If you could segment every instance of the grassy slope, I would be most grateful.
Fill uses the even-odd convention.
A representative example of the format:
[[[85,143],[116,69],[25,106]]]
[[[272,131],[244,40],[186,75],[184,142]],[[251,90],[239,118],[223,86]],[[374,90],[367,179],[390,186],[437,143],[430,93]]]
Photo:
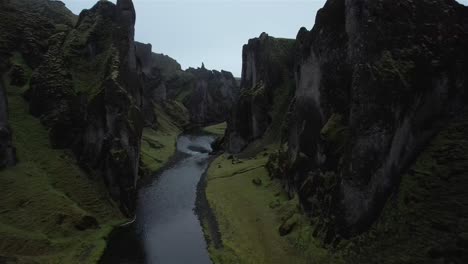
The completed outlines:
[[[214,263],[308,263],[312,262],[325,263],[332,260],[326,250],[322,248],[311,236],[312,229],[306,218],[300,212],[297,199],[289,200],[278,181],[270,179],[265,168],[268,157],[266,153],[261,153],[253,158],[243,160],[239,163],[231,161],[224,155],[219,157],[213,162],[208,170],[206,196],[216,218],[223,246],[219,247],[213,244],[209,244],[209,251]],[[278,230],[282,223],[289,220],[296,224],[292,232],[282,238]],[[204,229],[209,241],[213,231],[209,229],[209,225],[206,220],[202,219]],[[253,184],[252,180],[259,178],[263,183],[259,186]]]
[[[205,127],[204,129],[203,127],[203,131],[214,135],[220,136],[224,135],[227,125],[227,124],[228,123],[225,122],[221,123]]]
[[[28,112],[28,107],[21,95],[28,85],[24,87],[7,87],[9,106],[10,124],[13,131],[13,138],[17,151],[19,162],[15,167],[0,171],[0,185],[3,189],[0,193],[0,255],[18,257],[19,261],[26,263],[33,260],[42,263],[92,263],[97,261],[106,245],[105,238],[111,230],[113,226],[126,221],[108,197],[106,187],[90,179],[78,166],[69,151],[52,149],[49,142],[47,130],[40,124],[39,120],[31,116]],[[99,221],[100,228],[83,231],[76,230],[75,225],[86,215],[95,217]],[[17,64],[23,64],[18,53],[12,60]]]
[[[166,112],[161,106],[156,106],[155,110],[158,120],[158,129],[156,130],[149,128],[144,128],[141,147],[143,169],[147,175],[157,171],[165,165],[176,151],[176,144],[177,138],[181,131],[177,124]]]

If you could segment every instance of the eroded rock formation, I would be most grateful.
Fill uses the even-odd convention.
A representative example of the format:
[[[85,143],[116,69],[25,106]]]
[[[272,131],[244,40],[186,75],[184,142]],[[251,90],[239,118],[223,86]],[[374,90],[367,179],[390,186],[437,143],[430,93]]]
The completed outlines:
[[[293,74],[294,58],[294,40],[283,39],[279,39],[268,36],[265,32],[258,38],[249,40],[248,44],[244,45],[243,50],[243,60],[241,86],[239,99],[236,103],[228,124],[226,139],[227,148],[233,152],[239,152],[250,142],[263,136],[275,117],[282,114],[278,109],[283,102],[289,103],[290,96],[294,88]],[[277,118],[276,123],[280,123],[282,118]],[[274,130],[280,130],[282,127],[275,127]],[[287,109],[281,109],[284,113]]]
[[[118,0],[116,5],[106,1],[100,1],[92,8],[81,13],[75,27],[71,31],[56,34],[49,39],[49,48],[37,70],[33,73],[30,89],[27,93],[31,113],[40,118],[45,125],[50,127],[50,139],[56,148],[72,148],[82,166],[103,175],[113,198],[120,201],[124,212],[132,215],[140,152],[140,141],[143,125],[141,109],[142,103],[142,90],[136,61],[135,46],[133,39],[134,34],[135,12],[131,1]]]
[[[154,53],[150,44],[137,43],[137,55],[143,74],[145,97],[144,104],[146,124],[153,127],[157,127],[157,117],[154,113],[153,109],[155,104],[160,104],[164,105],[164,101],[177,101],[182,103],[187,109],[190,115],[190,123],[195,126],[201,126],[226,121],[231,110],[233,103],[238,98],[238,85],[231,72],[224,71],[208,70],[203,66],[200,68],[190,68],[184,71],[178,62],[166,55]]]
[[[331,204],[320,210],[332,213],[336,219],[337,232],[347,236],[359,233],[367,229],[378,216],[391,192],[398,186],[401,175],[418,156],[421,151],[438,132],[458,116],[463,115],[467,97],[466,86],[467,53],[464,47],[468,43],[466,14],[467,9],[453,1],[398,1],[342,1],[330,0],[318,14],[316,24],[310,32],[302,29],[298,36],[299,50],[296,75],[297,81],[296,100],[292,110],[291,128],[289,132],[289,163],[300,164],[293,172],[296,186],[305,204],[315,207],[307,200],[317,195],[313,189],[302,188],[321,174],[332,174],[336,181],[336,187]],[[398,15],[398,20],[393,19],[393,15]]]
[[[291,196],[297,194],[304,209],[311,215],[314,225],[314,235],[333,245],[339,245],[343,238],[352,240],[350,263],[366,263],[381,259],[389,263],[396,262],[427,263],[435,260],[461,263],[468,258],[459,233],[467,232],[468,207],[457,202],[468,198],[462,189],[468,185],[466,174],[468,157],[466,153],[468,82],[466,75],[468,68],[468,9],[454,1],[406,1],[328,0],[323,8],[318,12],[315,25],[311,31],[302,28],[297,36],[294,60],[295,84],[294,98],[290,100],[289,113],[282,122],[288,125],[281,142],[282,150],[271,157],[268,167],[271,174],[282,179]],[[275,75],[260,75],[262,59],[258,54],[267,50],[259,44],[259,50],[253,49],[254,43],[262,43],[262,36],[244,48],[244,60],[240,99],[229,126],[226,139],[230,150],[235,153],[253,139],[266,136],[265,128],[272,120],[265,115],[270,109],[254,110],[270,104],[250,99],[245,101],[243,94],[248,87],[261,87]]]
[[[186,71],[194,76],[194,77],[190,94],[185,98],[183,102],[191,114],[191,123],[197,125],[203,126],[226,121],[234,103],[238,96],[238,87],[235,79],[232,73],[225,71],[207,70],[202,64],[202,67],[197,69],[191,68]]]
[[[15,149],[12,143],[11,135],[11,131],[9,126],[8,119],[7,99],[5,90],[3,86],[3,81],[0,77],[0,169],[5,167],[14,165],[16,160]]]

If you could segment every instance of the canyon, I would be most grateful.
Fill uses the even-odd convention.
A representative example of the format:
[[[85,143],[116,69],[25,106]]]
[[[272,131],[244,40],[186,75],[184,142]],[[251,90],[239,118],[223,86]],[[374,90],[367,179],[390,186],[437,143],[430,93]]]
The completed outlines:
[[[184,208],[192,213],[190,225],[197,232],[196,248],[203,247],[198,225],[204,233],[208,251],[188,251],[214,263],[466,263],[468,259],[468,137],[468,76],[468,8],[453,0],[390,1],[348,0],[328,0],[318,13],[312,29],[300,28],[295,39],[276,38],[263,33],[243,46],[241,83],[229,71],[207,70],[204,66],[184,70],[175,59],[153,51],[153,45],[134,41],[136,13],[132,0],[100,1],[76,17],[61,1],[37,0],[0,0],[0,185],[4,191],[0,193],[0,263],[97,263],[104,256],[112,255],[112,231],[140,216],[146,225],[159,222],[164,212],[177,212],[177,206],[170,207],[153,197],[178,197],[175,190],[190,183],[190,200]],[[198,133],[216,138],[211,147],[184,149],[197,173],[186,172],[177,141],[204,139]],[[174,175],[189,177],[178,182]],[[203,157],[203,162],[195,163],[196,157]]]

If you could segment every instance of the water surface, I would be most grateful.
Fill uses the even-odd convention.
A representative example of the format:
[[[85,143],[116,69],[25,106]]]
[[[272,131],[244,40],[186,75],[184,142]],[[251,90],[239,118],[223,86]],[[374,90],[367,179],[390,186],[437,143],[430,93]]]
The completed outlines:
[[[179,137],[177,144],[178,158],[173,164],[154,177],[153,181],[140,189],[137,205],[136,220],[134,224],[127,228],[115,232],[111,236],[109,246],[103,257],[102,263],[137,263],[160,264],[185,264],[189,263],[204,264],[211,264],[207,250],[207,247],[199,220],[194,210],[197,196],[197,186],[209,163],[209,154],[213,137],[207,136],[184,135]]]

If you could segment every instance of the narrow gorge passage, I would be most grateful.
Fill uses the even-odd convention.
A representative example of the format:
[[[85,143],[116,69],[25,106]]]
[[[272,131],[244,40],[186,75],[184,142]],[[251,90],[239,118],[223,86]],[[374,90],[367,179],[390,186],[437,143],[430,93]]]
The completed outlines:
[[[109,246],[105,253],[101,263],[144,263],[152,264],[193,263],[206,264],[211,263],[200,222],[194,210],[197,196],[197,186],[209,163],[210,158],[211,144],[214,139],[212,136],[190,135],[183,135],[178,138],[176,160],[172,165],[162,171],[152,179],[152,182],[140,188],[137,209],[137,219],[127,230],[118,230],[111,236]]]

